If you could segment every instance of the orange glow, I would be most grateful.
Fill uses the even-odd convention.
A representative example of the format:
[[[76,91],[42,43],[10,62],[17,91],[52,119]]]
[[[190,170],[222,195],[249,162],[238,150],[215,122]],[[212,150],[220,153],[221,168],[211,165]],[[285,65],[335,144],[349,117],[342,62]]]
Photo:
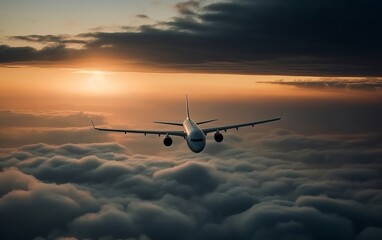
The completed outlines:
[[[291,82],[302,77],[233,75],[217,74],[158,73],[126,72],[112,72],[96,69],[34,68],[22,68],[0,68],[0,111],[9,110],[15,112],[47,115],[58,114],[66,117],[69,112],[83,115],[102,116],[103,121],[95,124],[108,124],[113,127],[128,127],[138,129],[165,129],[169,126],[158,126],[152,121],[182,121],[185,116],[184,105],[185,94],[189,94],[191,115],[196,120],[201,120],[218,118],[220,124],[229,124],[257,119],[263,119],[278,116],[283,109],[286,116],[300,115],[304,108],[315,111],[316,106],[329,106],[333,103],[344,104],[350,106],[364,102],[380,104],[381,98],[380,92],[327,88],[301,88],[289,85],[275,84],[271,82],[282,80]],[[0,135],[9,136],[8,141],[18,142],[26,136],[44,141],[43,134],[37,135],[33,128],[9,128],[0,129]],[[90,122],[87,118],[76,131],[90,131]],[[111,138],[122,142],[135,137],[115,134]],[[39,129],[40,133],[52,131],[59,132],[63,129]],[[319,80],[313,77],[304,79]],[[26,116],[25,122],[29,121]]]
[[[192,99],[214,101],[214,99],[221,100],[239,101],[241,99],[253,100],[270,99],[282,102],[285,98],[292,99],[308,98],[317,99],[351,99],[355,98],[364,99],[380,97],[380,93],[369,93],[353,91],[300,88],[284,85],[265,83],[282,80],[286,81],[298,79],[302,79],[302,77],[240,75],[208,74],[164,73],[120,72],[112,72],[93,69],[79,69],[23,67],[21,68],[0,68],[0,79],[1,109],[20,108],[26,109],[31,108],[39,109],[43,108],[80,109],[84,109],[80,106],[93,106],[95,111],[96,106],[135,105],[139,102],[158,99],[176,101],[183,99],[186,93],[190,95]],[[312,77],[306,79],[318,79]]]

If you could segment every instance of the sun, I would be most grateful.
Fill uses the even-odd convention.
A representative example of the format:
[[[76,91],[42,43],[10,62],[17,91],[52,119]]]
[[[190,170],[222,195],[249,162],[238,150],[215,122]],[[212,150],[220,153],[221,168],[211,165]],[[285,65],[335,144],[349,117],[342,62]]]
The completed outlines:
[[[77,73],[83,74],[80,81],[81,81],[80,88],[79,90],[84,93],[91,94],[97,94],[101,95],[106,94],[112,94],[118,91],[118,87],[115,82],[113,78],[111,76],[113,73],[97,70],[80,70],[82,71],[77,71]]]
[[[89,77],[88,76],[89,84],[94,87],[91,88],[94,90],[101,90],[103,86],[104,84],[105,86],[105,76],[104,72],[100,71],[92,71],[88,73]]]

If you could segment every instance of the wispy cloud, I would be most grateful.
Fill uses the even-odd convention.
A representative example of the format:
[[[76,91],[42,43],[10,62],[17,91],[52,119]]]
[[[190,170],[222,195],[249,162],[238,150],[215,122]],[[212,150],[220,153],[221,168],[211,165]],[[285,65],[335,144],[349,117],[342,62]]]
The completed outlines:
[[[137,18],[146,19],[150,18],[148,16],[148,15],[143,14],[140,14],[136,15]]]
[[[24,36],[14,36],[10,38],[16,40],[21,40],[29,42],[47,43],[62,44],[70,44],[68,43],[75,44],[86,44],[87,42],[88,41],[72,38],[71,36],[67,35],[28,35]]]
[[[382,78],[368,78],[352,79],[330,78],[322,78],[324,79],[312,80],[310,79],[306,80],[302,79],[300,80],[288,81],[284,80],[261,82],[266,83],[284,85],[288,85],[303,88],[329,89],[337,89],[360,90],[366,90],[380,91],[382,87]]]
[[[92,142],[101,142],[106,141],[109,139],[107,135],[100,135],[91,130],[90,118],[91,118],[100,123],[104,123],[104,115],[91,113],[86,114],[79,112],[51,112],[45,111],[41,112],[21,111],[0,111],[0,147],[12,147],[39,142],[49,142],[53,144]]]

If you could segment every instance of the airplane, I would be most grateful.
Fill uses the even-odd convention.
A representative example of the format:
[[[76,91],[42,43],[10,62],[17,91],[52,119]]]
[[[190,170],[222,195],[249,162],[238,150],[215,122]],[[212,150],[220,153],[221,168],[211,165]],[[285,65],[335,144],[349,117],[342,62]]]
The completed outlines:
[[[200,125],[216,121],[219,119],[215,119],[198,122],[195,122],[191,119],[189,109],[188,98],[186,94],[186,119],[181,123],[167,122],[157,121],[154,123],[164,124],[183,127],[183,131],[140,130],[124,129],[100,128],[96,127],[91,119],[91,122],[94,129],[100,131],[118,132],[129,133],[144,134],[145,136],[148,134],[161,136],[162,135],[166,135],[163,139],[163,144],[168,147],[172,145],[173,141],[170,136],[176,136],[183,137],[186,141],[189,149],[195,153],[199,153],[205,148],[206,144],[206,137],[208,133],[215,132],[214,136],[214,140],[219,143],[223,141],[223,136],[219,131],[226,131],[230,129],[235,129],[237,130],[242,127],[251,126],[276,121],[281,120],[283,116],[283,113],[281,113],[280,117],[264,120],[231,125],[227,125],[218,127],[206,128],[200,128],[199,125]]]

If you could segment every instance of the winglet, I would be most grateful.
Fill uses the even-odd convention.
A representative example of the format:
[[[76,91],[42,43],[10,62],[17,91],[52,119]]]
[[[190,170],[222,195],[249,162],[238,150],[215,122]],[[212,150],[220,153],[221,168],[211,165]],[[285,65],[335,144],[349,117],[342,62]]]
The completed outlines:
[[[186,96],[186,110],[187,118],[190,119],[189,109],[188,98],[187,93]]]
[[[91,120],[93,119],[90,119],[94,129],[96,129],[96,128],[93,121]]]
[[[283,117],[283,109],[281,112],[280,119],[284,118]]]

